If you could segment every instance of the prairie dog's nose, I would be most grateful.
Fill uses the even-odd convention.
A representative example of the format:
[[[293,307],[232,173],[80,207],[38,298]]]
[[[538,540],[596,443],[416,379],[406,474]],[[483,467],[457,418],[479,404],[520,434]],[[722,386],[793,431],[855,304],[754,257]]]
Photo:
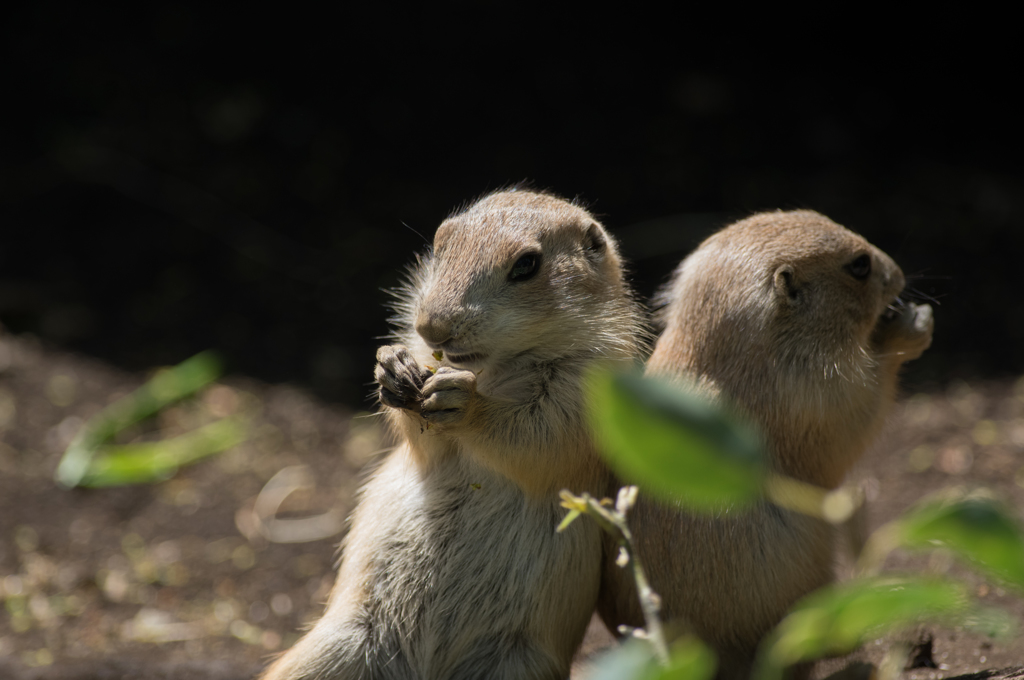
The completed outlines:
[[[429,344],[433,346],[439,347],[451,339],[452,323],[450,319],[440,315],[430,313],[424,310],[417,315],[415,326],[417,333]]]
[[[889,284],[896,292],[898,294],[904,290],[905,286],[905,278],[901,270],[897,267],[890,277]]]

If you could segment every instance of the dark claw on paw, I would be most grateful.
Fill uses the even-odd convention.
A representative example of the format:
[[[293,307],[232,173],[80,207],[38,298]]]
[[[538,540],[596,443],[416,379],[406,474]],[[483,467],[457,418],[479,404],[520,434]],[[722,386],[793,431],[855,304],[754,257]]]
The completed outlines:
[[[384,387],[380,387],[379,394],[380,401],[385,405],[394,408],[398,408],[410,410],[415,410],[417,405],[416,399],[409,399],[402,396],[398,395]]]

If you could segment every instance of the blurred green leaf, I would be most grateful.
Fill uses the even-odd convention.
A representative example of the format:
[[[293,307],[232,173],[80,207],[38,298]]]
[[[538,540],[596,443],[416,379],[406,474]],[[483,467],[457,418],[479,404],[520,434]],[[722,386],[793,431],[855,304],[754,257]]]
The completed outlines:
[[[635,639],[631,639],[620,645],[600,655],[593,663],[593,671],[586,675],[587,680],[638,680],[646,677],[658,669],[653,647],[646,641]]]
[[[985,568],[998,577],[1024,589],[1024,537],[1020,524],[1003,505],[990,498],[974,497],[949,501],[932,501],[910,511],[896,522],[898,540],[904,545],[915,548],[947,547]]]
[[[586,676],[587,680],[710,680],[714,675],[717,663],[714,653],[703,643],[695,637],[686,636],[672,645],[668,666],[659,665],[652,645],[645,640],[631,639],[599,657],[594,663],[594,670]]]
[[[111,404],[90,420],[72,441],[65,452],[55,473],[55,480],[63,486],[72,487],[79,485],[90,472],[90,466],[100,446],[124,429],[153,415],[169,405],[193,394],[217,378],[221,372],[221,364],[215,353],[209,351],[198,354],[171,368],[163,369],[133,393]]]
[[[657,669],[653,674],[645,676],[651,680],[710,680],[715,674],[717,663],[714,653],[703,643],[695,637],[687,636],[673,644],[668,666]]]
[[[83,486],[98,487],[143,483],[163,480],[175,474],[179,468],[202,458],[226,450],[246,440],[247,436],[243,423],[239,419],[225,418],[214,422],[190,432],[168,440],[113,447],[104,447],[102,456],[94,459],[79,484]]]
[[[965,587],[956,583],[908,578],[889,578],[854,581],[821,589],[798,602],[762,647],[759,678],[780,678],[784,668],[798,662],[851,651],[866,641],[925,620],[963,623],[971,616],[978,618],[980,610],[971,606]]]
[[[759,442],[753,432],[705,400],[662,381],[633,374],[598,373],[591,374],[588,385],[590,422],[600,448],[614,469],[631,483],[639,483],[645,492],[681,502],[693,511],[719,511],[724,506],[742,506],[756,501],[762,494],[763,468]]]

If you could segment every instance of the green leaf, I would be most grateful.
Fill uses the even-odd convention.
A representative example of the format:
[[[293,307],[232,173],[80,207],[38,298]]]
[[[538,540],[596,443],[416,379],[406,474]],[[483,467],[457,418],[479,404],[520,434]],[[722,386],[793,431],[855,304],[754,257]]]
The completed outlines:
[[[762,494],[763,466],[759,442],[753,432],[702,398],[662,381],[631,374],[596,372],[588,380],[590,422],[600,448],[614,470],[631,483],[639,483],[645,492],[681,502],[691,510],[716,512],[727,506],[742,506],[755,502]]]
[[[717,661],[713,652],[703,643],[695,637],[687,636],[672,645],[668,667],[658,668],[652,675],[646,676],[651,680],[709,680],[714,676],[717,665]]]
[[[216,421],[193,431],[168,440],[113,447],[104,447],[101,452],[105,455],[96,457],[90,464],[80,483],[84,487],[101,487],[161,481],[175,474],[180,467],[225,450],[245,441],[247,434],[242,422],[238,419],[227,418]]]
[[[91,419],[74,438],[63,455],[55,473],[55,480],[64,487],[78,486],[89,472],[91,462],[100,446],[124,429],[155,414],[167,406],[194,393],[217,378],[221,371],[220,361],[213,352],[202,352],[172,368],[162,370],[136,391],[112,404]]]
[[[980,497],[973,497],[948,501],[931,501],[909,512],[897,521],[897,534],[901,543],[912,548],[946,547],[980,565],[999,578],[1007,581],[1019,588],[1024,588],[1024,537],[1020,524],[1004,506],[992,499]]]
[[[621,645],[614,648],[610,651],[602,654],[593,662],[593,670],[585,676],[586,680],[638,680],[645,679],[658,670],[653,648],[648,642],[636,639],[630,639]]]
[[[717,663],[714,653],[703,643],[695,637],[686,636],[672,645],[668,666],[659,665],[652,645],[647,640],[631,639],[594,660],[592,672],[584,676],[588,680],[710,680],[714,675]]]
[[[556,528],[556,533],[560,533],[563,531],[582,514],[580,510],[575,509],[571,509],[565,516]]]
[[[860,580],[823,588],[800,601],[780,624],[762,648],[760,678],[780,678],[783,668],[799,662],[851,651],[866,641],[892,631],[927,620],[964,620],[971,609],[965,588],[959,584],[940,581],[906,578]]]

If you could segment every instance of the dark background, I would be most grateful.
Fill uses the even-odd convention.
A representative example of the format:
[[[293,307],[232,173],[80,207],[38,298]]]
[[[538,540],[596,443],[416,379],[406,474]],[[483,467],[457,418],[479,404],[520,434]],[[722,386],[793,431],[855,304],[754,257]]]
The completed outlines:
[[[661,16],[604,16],[481,3],[413,16],[395,7],[316,14],[285,5],[265,14],[158,2],[129,9],[39,2],[0,25],[7,85],[0,165],[0,322],[12,332],[29,332],[133,370],[179,361],[204,348],[219,348],[234,372],[310,386],[323,397],[365,408],[377,338],[387,332],[384,289],[398,285],[402,268],[452,209],[486,192],[519,181],[586,201],[620,239],[642,296],[650,295],[688,251],[716,227],[761,209],[809,207],[861,233],[896,259],[921,297],[937,300],[935,345],[907,371],[911,388],[1024,373],[1024,306],[1017,281],[1023,240],[1024,184],[1020,168],[1019,50],[995,33],[971,34],[954,9],[933,8],[910,29],[868,34],[845,23],[742,33],[726,22],[684,23]]]

